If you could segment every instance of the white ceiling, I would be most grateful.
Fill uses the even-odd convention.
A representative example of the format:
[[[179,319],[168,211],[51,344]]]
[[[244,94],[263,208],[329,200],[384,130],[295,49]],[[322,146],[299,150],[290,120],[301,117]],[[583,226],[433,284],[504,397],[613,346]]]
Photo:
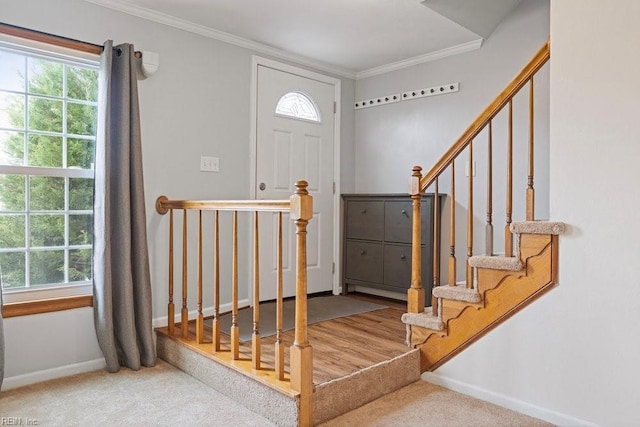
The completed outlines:
[[[290,59],[300,58],[305,63],[351,77],[369,75],[477,48],[481,45],[482,37],[456,22],[466,25],[482,16],[482,32],[492,31],[497,23],[484,22],[494,17],[499,21],[520,0],[454,0],[448,14],[446,2],[438,1],[433,10],[428,0],[422,4],[420,0],[138,0],[86,0],[91,2],[146,18]],[[478,14],[478,3],[490,4],[489,12]],[[465,14],[464,1],[470,4]]]

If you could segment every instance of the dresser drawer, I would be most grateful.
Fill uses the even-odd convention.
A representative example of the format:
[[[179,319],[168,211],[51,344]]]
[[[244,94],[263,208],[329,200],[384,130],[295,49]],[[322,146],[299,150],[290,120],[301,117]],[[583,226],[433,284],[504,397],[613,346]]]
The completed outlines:
[[[381,201],[349,201],[346,205],[346,238],[372,240],[382,240],[384,233],[384,203]]]
[[[390,242],[405,243],[410,244],[412,241],[412,224],[413,208],[412,201],[387,201],[385,205],[384,240]],[[423,245],[431,241],[432,227],[432,221],[429,220],[432,209],[432,200],[423,198],[421,204],[422,231],[421,242]]]
[[[370,282],[378,282],[382,274],[382,243],[375,243],[355,241],[346,241],[345,266],[345,278]]]
[[[389,241],[405,243],[411,243],[412,237],[412,201],[387,201],[385,204],[385,241]]]
[[[404,289],[409,288],[411,283],[411,245],[397,245],[385,244],[384,248],[383,277],[383,284]]]

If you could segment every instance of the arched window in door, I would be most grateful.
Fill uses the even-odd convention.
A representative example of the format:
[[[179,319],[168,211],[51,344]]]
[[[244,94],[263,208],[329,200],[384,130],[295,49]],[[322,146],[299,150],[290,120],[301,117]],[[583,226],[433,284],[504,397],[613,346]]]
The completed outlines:
[[[316,122],[321,122],[320,112],[314,101],[307,95],[298,91],[291,91],[282,96],[276,105],[275,114],[288,117]]]

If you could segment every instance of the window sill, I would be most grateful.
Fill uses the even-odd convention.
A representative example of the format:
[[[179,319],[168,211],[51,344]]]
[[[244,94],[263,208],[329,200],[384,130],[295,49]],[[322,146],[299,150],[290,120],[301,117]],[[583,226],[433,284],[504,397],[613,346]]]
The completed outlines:
[[[5,303],[2,308],[2,314],[3,318],[7,318],[46,313],[73,309],[93,306],[93,295],[79,295],[77,296],[19,302]]]

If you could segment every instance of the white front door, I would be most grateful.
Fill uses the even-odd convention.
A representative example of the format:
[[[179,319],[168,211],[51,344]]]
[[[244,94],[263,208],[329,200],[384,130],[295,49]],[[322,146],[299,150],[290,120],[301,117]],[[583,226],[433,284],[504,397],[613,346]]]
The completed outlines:
[[[332,270],[333,254],[333,220],[334,128],[335,124],[334,107],[335,87],[331,84],[276,69],[259,64],[257,69],[256,108],[256,199],[273,200],[288,199],[295,190],[295,181],[305,180],[309,183],[308,190],[313,197],[314,211],[313,217],[308,226],[307,242],[308,282],[308,294],[333,290]],[[276,256],[275,251],[277,214],[261,214],[260,241],[260,300],[270,300],[276,298]],[[295,225],[286,214],[283,219],[283,259],[284,297],[295,295]]]

